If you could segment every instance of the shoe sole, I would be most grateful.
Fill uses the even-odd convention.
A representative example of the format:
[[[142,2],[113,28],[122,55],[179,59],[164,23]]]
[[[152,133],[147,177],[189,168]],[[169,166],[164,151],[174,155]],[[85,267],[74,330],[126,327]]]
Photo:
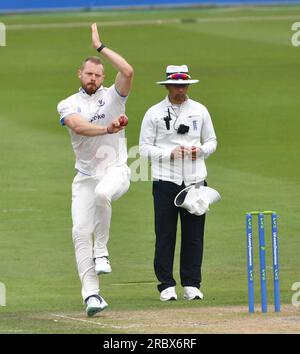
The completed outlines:
[[[200,300],[204,299],[199,296],[195,296],[194,298],[190,298],[184,297],[184,300],[189,300],[187,301],[196,300]]]
[[[103,274],[107,274],[111,273],[111,270],[106,271],[100,270],[102,271],[96,271],[97,276],[98,275]]]
[[[178,300],[174,297],[172,297],[168,299],[161,299],[159,300],[163,302],[170,301],[174,301]]]
[[[103,311],[104,310],[109,306],[107,304],[102,307],[103,308],[97,307],[93,307],[88,309],[87,312],[88,317],[91,317],[98,313]]]

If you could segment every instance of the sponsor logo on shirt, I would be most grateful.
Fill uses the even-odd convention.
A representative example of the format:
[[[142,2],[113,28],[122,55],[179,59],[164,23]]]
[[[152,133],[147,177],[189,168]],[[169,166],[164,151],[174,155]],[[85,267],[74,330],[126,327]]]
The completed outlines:
[[[195,120],[193,120],[193,130],[196,131],[197,131],[197,121]]]
[[[103,119],[105,118],[105,114],[96,114],[96,115],[92,117],[92,118],[88,121],[92,123],[93,122],[98,120]]]

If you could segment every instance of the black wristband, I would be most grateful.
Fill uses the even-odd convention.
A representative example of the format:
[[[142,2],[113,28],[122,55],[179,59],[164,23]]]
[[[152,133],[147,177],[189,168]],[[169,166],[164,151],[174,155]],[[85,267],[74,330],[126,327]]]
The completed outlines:
[[[104,47],[105,49],[105,45],[104,44],[100,44],[102,45],[98,48],[97,49],[98,52],[101,52]]]

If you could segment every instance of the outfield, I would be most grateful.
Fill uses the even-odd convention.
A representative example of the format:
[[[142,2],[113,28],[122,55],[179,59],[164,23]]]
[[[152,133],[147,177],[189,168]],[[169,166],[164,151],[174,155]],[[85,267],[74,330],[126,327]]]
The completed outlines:
[[[164,10],[17,15],[0,16],[7,29],[7,47],[0,47],[1,81],[0,94],[1,170],[0,203],[0,282],[5,283],[7,292],[6,306],[0,306],[0,333],[106,333],[153,332],[169,333],[229,331],[222,327],[205,327],[208,316],[217,322],[243,319],[245,324],[255,320],[264,322],[264,331],[299,332],[300,322],[299,307],[291,306],[292,283],[299,282],[299,232],[300,168],[298,155],[300,147],[299,132],[300,91],[299,70],[300,48],[291,45],[291,25],[300,20],[300,7],[185,9]],[[60,126],[56,109],[57,102],[78,90],[76,71],[83,58],[95,54],[91,47],[89,24],[97,21],[104,44],[121,53],[135,68],[134,88],[127,104],[127,111],[130,121],[127,130],[129,148],[137,145],[141,121],[147,108],[162,99],[167,92],[154,84],[163,77],[166,64],[188,64],[193,77],[201,80],[190,88],[190,96],[206,105],[212,116],[219,143],[216,153],[207,160],[209,184],[221,192],[222,201],[214,205],[208,215],[203,266],[203,282],[204,302],[187,302],[182,301],[182,289],[178,287],[179,302],[160,303],[152,264],[154,245],[151,182],[134,182],[126,195],[113,205],[113,219],[109,246],[113,272],[101,279],[101,290],[110,307],[95,319],[86,319],[82,305],[71,237],[70,202],[70,187],[74,172],[74,158],[67,132]],[[276,210],[279,215],[281,298],[285,305],[282,316],[256,314],[251,317],[247,312],[245,212],[252,209]],[[113,81],[115,72],[106,64],[106,83]],[[268,267],[269,302],[272,303],[271,267]],[[256,266],[256,300],[258,306],[259,294],[257,261]],[[252,332],[238,323],[233,332]],[[163,320],[171,316],[179,319],[174,326]],[[279,325],[288,319],[289,327],[273,327],[275,321]],[[268,243],[268,266],[272,244]],[[177,256],[175,277],[179,281]],[[154,318],[161,320],[153,327]]]

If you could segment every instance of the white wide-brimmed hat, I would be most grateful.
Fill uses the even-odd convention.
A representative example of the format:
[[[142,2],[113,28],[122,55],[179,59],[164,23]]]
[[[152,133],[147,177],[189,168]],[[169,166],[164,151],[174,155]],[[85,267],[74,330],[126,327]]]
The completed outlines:
[[[217,191],[210,187],[193,185],[182,190],[175,198],[174,202],[175,206],[184,208],[188,210],[192,214],[198,215],[202,215],[209,211],[209,206],[214,203],[221,199],[220,195]]]
[[[187,65],[175,66],[177,65],[168,65],[166,69],[166,80],[157,82],[157,84],[164,85],[170,84],[174,85],[178,84],[182,85],[183,84],[193,84],[199,82],[199,80],[193,80],[189,74]]]

